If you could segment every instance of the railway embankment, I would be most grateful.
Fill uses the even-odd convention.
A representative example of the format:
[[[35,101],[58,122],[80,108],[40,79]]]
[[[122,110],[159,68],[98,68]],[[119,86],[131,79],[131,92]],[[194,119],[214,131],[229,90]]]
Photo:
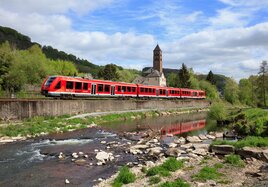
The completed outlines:
[[[8,121],[13,120],[18,120],[40,116],[54,116],[71,115],[75,115],[87,113],[102,112],[125,111],[139,110],[143,109],[148,110],[167,110],[183,108],[187,107],[191,107],[204,108],[209,106],[209,101],[205,100],[13,100],[0,100],[0,120]]]

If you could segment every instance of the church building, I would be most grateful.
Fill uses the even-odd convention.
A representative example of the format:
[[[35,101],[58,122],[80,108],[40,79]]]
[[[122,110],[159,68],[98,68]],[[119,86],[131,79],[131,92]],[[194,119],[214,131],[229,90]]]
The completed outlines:
[[[162,59],[162,51],[159,46],[158,43],[157,45],[153,51],[153,66],[154,67],[150,68],[144,72],[143,71],[144,76],[137,77],[133,82],[133,83],[146,85],[165,86],[166,86],[166,79],[163,72]]]

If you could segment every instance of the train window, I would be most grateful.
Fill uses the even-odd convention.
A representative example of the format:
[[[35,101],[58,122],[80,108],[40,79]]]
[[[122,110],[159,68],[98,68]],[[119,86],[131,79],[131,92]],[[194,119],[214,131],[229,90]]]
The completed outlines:
[[[60,89],[61,85],[61,81],[59,81],[55,87],[55,89]]]
[[[145,92],[148,93],[148,88],[145,88]]]
[[[105,85],[104,87],[104,91],[107,92],[111,91],[110,90],[110,85]]]
[[[153,93],[155,93],[155,89],[153,89]]]
[[[98,84],[98,92],[103,92],[103,84]]]
[[[127,87],[127,92],[131,92],[131,87]]]
[[[197,96],[197,92],[193,92],[193,96]]]
[[[121,86],[118,86],[118,92],[121,92]]]
[[[46,82],[45,85],[46,86],[50,86],[52,82],[57,78],[55,77],[49,77]]]
[[[126,90],[126,86],[123,86],[122,89],[123,92],[127,91]]]
[[[150,87],[149,89],[149,93],[152,93],[152,89]]]
[[[88,83],[83,83],[83,90],[88,90]]]
[[[144,88],[140,88],[140,92],[144,92]]]
[[[134,87],[132,87],[132,92],[136,92],[136,88]]]
[[[80,82],[75,82],[75,89],[79,89],[78,90],[82,89],[82,83]]]
[[[66,89],[73,89],[73,87],[74,83],[70,81],[67,81],[66,85]]]
[[[160,89],[160,95],[162,95],[162,89]]]

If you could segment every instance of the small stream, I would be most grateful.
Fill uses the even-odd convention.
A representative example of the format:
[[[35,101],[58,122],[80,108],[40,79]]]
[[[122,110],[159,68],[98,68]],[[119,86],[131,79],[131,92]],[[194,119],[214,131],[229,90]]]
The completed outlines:
[[[207,118],[207,113],[195,113],[193,114],[187,114],[176,116],[169,116],[122,122],[111,123],[105,124],[101,127],[83,129],[60,134],[52,134],[34,139],[30,139],[23,141],[0,145],[0,186],[64,186],[65,179],[72,181],[67,186],[91,186],[97,183],[99,178],[107,178],[116,172],[119,166],[124,165],[129,162],[134,162],[138,160],[134,155],[126,154],[124,148],[119,145],[134,142],[117,135],[126,132],[131,132],[140,131],[146,129],[160,130],[164,140],[168,134],[172,134],[180,136],[185,136],[188,134],[204,134],[211,130],[215,130],[216,124]],[[111,151],[116,157],[115,161],[102,166],[97,166],[95,156],[97,150]],[[74,152],[81,152],[89,157],[82,164],[73,162],[71,155]],[[118,142],[117,148],[107,150],[107,146],[101,143],[101,141],[112,142]],[[60,151],[66,155],[66,159],[60,161],[58,158]]]

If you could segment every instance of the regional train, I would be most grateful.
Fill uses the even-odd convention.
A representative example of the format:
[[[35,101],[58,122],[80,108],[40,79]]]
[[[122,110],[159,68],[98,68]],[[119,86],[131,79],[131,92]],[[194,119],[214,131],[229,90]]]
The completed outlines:
[[[167,98],[182,99],[186,98],[195,99],[204,99],[206,96],[205,91],[183,88],[164,87],[158,86],[146,85],[130,83],[118,82],[102,80],[92,79],[88,79],[80,77],[56,76],[48,76],[44,81],[41,88],[41,94],[48,97],[66,98],[81,97],[107,97],[130,98]]]

